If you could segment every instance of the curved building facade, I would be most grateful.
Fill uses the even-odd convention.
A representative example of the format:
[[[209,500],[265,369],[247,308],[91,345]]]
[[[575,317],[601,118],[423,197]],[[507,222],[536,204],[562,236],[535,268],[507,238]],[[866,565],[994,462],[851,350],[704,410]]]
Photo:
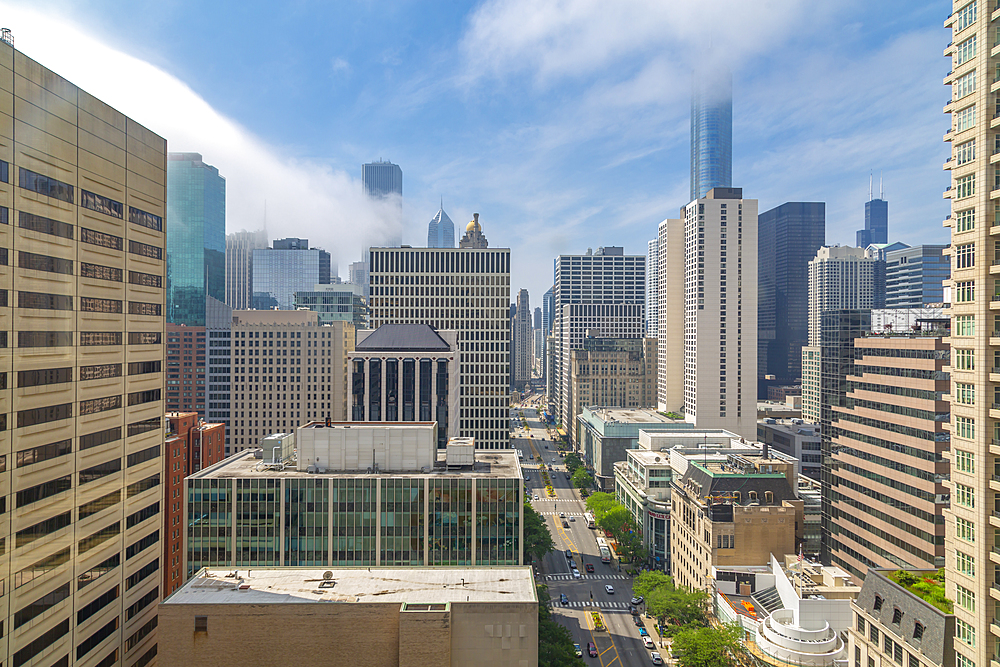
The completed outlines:
[[[692,93],[691,130],[691,201],[704,197],[714,187],[732,187],[732,79],[730,73],[713,76],[696,73]]]

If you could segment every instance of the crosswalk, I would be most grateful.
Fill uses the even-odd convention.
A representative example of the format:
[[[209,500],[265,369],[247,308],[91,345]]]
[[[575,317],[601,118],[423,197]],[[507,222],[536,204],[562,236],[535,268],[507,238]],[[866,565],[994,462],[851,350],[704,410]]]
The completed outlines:
[[[538,513],[545,516],[557,516],[562,513],[555,511],[543,511]],[[571,516],[578,517],[582,517],[584,514],[576,513],[570,513],[566,512],[568,513],[563,513],[567,518]]]
[[[551,606],[555,608],[591,608],[596,607],[604,611],[611,610],[623,610],[628,609],[630,605],[626,602],[607,601],[597,600],[592,601],[588,600],[576,601],[571,601],[567,604],[562,604],[557,600],[551,600]]]
[[[581,579],[598,580],[626,580],[629,578],[625,575],[617,574],[581,574]],[[544,577],[546,581],[562,581],[574,579],[573,575],[569,573],[545,574]]]

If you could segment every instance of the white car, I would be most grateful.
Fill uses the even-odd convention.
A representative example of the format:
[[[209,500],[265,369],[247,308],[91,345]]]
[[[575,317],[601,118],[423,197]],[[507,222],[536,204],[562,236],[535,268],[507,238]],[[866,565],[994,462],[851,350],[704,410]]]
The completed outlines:
[[[581,578],[581,575],[578,569],[574,568],[572,569],[573,577],[576,578]]]
[[[643,636],[642,639],[645,648],[650,649],[655,648],[655,644],[649,636]]]
[[[653,665],[662,665],[663,661],[659,653],[657,652],[651,652],[650,657]]]
[[[614,595],[615,594],[615,590],[613,586],[611,585],[606,585],[605,588],[606,592],[610,595]]]

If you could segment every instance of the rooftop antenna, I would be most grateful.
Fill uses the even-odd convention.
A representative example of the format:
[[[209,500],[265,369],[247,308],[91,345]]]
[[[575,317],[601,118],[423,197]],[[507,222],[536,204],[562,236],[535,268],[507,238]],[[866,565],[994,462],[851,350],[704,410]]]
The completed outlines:
[[[873,201],[873,172],[870,171],[870,176],[869,197],[869,201]]]
[[[882,172],[880,169],[880,200],[884,199],[884,197]]]

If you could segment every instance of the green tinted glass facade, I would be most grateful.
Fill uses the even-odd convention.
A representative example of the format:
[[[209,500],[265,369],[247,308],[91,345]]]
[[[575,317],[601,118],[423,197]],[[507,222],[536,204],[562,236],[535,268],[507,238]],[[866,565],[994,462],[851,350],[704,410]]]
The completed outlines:
[[[521,535],[522,481],[516,478],[473,478],[422,476],[391,476],[327,477],[272,478],[186,479],[188,507],[187,571],[189,576],[202,567],[322,566],[518,565],[521,561]]]
[[[205,326],[206,295],[225,302],[225,222],[225,181],[216,168],[204,163],[199,153],[171,153],[168,158],[167,217],[167,322],[197,326]]]

